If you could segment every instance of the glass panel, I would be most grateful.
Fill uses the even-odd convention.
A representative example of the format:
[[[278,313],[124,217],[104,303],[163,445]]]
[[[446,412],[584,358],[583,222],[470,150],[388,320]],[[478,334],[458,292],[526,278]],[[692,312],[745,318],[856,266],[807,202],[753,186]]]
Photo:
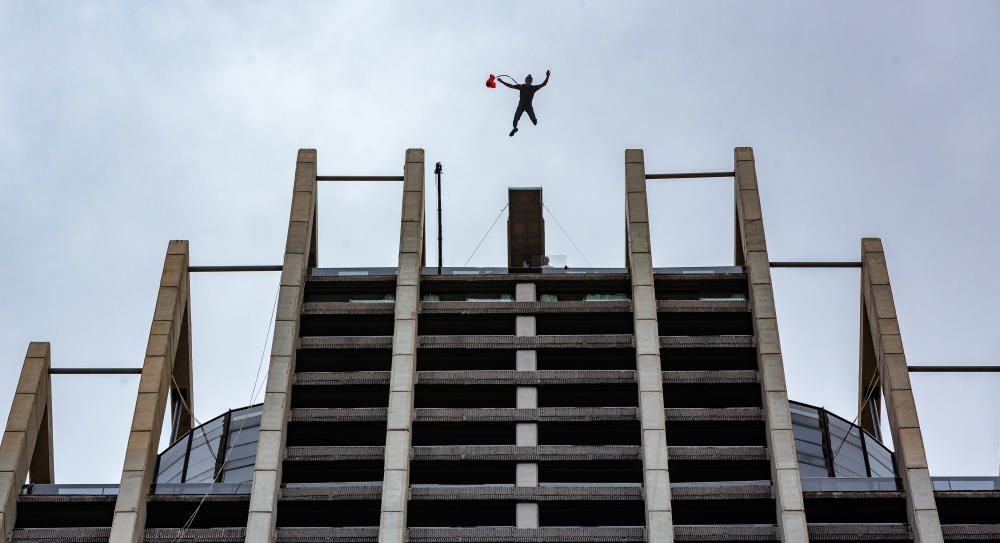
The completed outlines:
[[[210,482],[214,479],[216,459],[219,453],[219,449],[224,417],[218,417],[213,420],[192,431],[192,442],[188,465],[187,475],[184,483]]]
[[[179,483],[181,479],[184,461],[189,435],[186,435],[181,439],[161,454],[159,460],[159,469],[155,479],[157,482],[170,483]]]
[[[481,295],[469,295],[465,301],[472,302],[502,302],[513,301],[513,296],[510,294],[502,294],[494,295],[485,294]]]
[[[874,477],[895,477],[895,472],[892,453],[879,442],[870,436],[865,435],[865,444],[868,452],[871,474]]]
[[[897,491],[897,481],[893,478],[842,478],[812,477],[806,476],[801,479],[803,491],[809,492],[824,491]]]
[[[933,489],[941,491],[995,491],[1000,490],[1000,477],[932,477]]]
[[[393,294],[387,294],[382,296],[373,294],[371,295],[363,295],[353,294],[349,296],[348,302],[355,303],[391,303],[395,301],[395,298]]]
[[[843,420],[831,415],[828,418],[830,430],[830,437],[831,449],[834,456],[833,460],[835,475],[839,477],[867,477],[867,471],[865,465],[865,459],[862,451],[860,429]]]
[[[253,473],[254,465],[252,458],[248,465],[234,469],[227,469],[223,472],[222,481],[226,483],[242,483],[251,481]]]
[[[259,433],[261,410],[260,405],[233,412],[231,416],[225,461],[221,478],[222,482],[243,482],[251,480]]]
[[[808,477],[825,477],[829,475],[824,455],[822,431],[818,411],[810,407],[790,403],[790,408],[792,412],[793,430],[796,442],[797,456],[801,475]]]
[[[589,294],[585,295],[584,300],[587,301],[626,301],[629,299],[627,294],[623,293],[615,293],[613,294]]]

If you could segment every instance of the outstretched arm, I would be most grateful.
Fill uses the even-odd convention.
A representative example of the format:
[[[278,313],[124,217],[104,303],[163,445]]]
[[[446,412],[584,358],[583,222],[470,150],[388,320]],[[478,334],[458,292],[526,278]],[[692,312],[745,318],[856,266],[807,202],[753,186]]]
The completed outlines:
[[[502,79],[500,78],[495,79],[505,86],[512,89],[517,89],[517,86],[508,83]]]
[[[549,70],[546,71],[546,76],[542,83],[538,85],[538,89],[543,87],[548,83],[551,71]]]

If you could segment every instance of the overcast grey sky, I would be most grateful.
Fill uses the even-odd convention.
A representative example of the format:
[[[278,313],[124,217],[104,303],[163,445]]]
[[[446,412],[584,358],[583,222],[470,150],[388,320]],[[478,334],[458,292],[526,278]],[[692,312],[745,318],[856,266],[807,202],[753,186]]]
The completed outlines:
[[[648,171],[730,170],[735,145],[755,148],[770,253],[773,260],[857,260],[862,235],[883,237],[907,354],[911,363],[1000,363],[996,310],[1000,303],[996,163],[1000,132],[1000,4],[995,2],[713,3],[580,2],[180,3],[0,2],[0,250],[5,256],[0,272],[0,407],[5,414],[28,341],[52,341],[53,365],[140,366],[167,239],[190,239],[193,264],[278,264],[283,248],[296,148],[317,148],[320,174],[400,174],[405,147],[424,147],[429,165],[445,163],[445,264],[461,266],[506,200],[507,186],[543,186],[546,203],[595,267],[623,265],[623,149],[644,147]],[[774,279],[790,396],[852,418],[857,411],[858,271],[774,271]],[[196,412],[203,421],[249,402],[276,288],[276,274],[197,275],[192,281]],[[912,378],[933,475],[996,475],[1000,464],[1000,379],[998,375],[917,375]],[[118,482],[138,378],[56,376],[53,381],[58,482]],[[731,265],[732,207],[729,180],[654,184],[650,189],[654,260],[657,265]],[[339,185],[320,189],[320,265],[395,265],[400,187]],[[525,122],[515,138],[506,136],[517,97],[511,90],[484,88],[488,72],[542,76],[548,67],[553,79],[536,97],[537,128]],[[497,228],[470,265],[501,265],[506,261],[503,228]],[[547,251],[568,256],[570,266],[584,265],[567,238],[549,221]]]

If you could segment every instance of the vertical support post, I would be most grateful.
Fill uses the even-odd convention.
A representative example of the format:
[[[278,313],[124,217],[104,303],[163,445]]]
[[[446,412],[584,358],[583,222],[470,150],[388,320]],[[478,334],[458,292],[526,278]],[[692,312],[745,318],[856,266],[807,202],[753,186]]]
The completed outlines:
[[[753,151],[750,147],[737,147],[735,151],[735,195],[737,240],[749,282],[749,292],[761,385],[768,447],[771,457],[772,478],[775,491],[779,534],[782,542],[808,542],[808,536],[797,456],[790,415],[771,279]]]
[[[28,346],[0,447],[0,542],[5,543],[10,541],[16,518],[17,497],[29,474],[33,483],[53,483],[53,464],[50,366],[50,344],[46,342],[32,342]]]
[[[409,490],[409,464],[413,410],[413,401],[416,373],[417,320],[420,296],[420,279],[423,256],[424,210],[424,151],[420,149],[407,149],[404,169],[404,181],[395,305],[390,386],[379,531],[378,543],[405,543],[407,533],[406,513]]]
[[[863,429],[880,440],[882,439],[881,427],[882,396],[880,392],[881,382],[877,358],[875,352],[871,329],[865,309],[864,295],[862,292],[860,307],[860,337],[858,396],[858,403],[860,407],[859,424]]]
[[[931,481],[901,338],[882,242],[877,238],[864,238],[862,242],[862,271],[861,276],[862,324],[868,331],[869,346],[862,343],[862,372],[866,371],[865,362],[875,361],[875,367],[866,369],[877,373],[886,404],[889,424],[896,451],[896,474],[902,481],[907,503],[907,512],[915,543],[939,543],[943,541],[942,530]]]
[[[255,463],[245,541],[249,543],[268,543],[273,540],[278,496],[281,482],[281,472],[292,383],[295,371],[296,351],[305,280],[309,267],[315,265],[316,257],[316,153],[315,149],[299,149],[297,158],[289,223],[280,282],[271,353]]]
[[[533,502],[518,502],[516,506],[516,527],[520,529],[535,529],[539,527],[539,513],[538,504]],[[538,487],[538,464],[521,462],[516,465],[516,487]],[[534,447],[538,445],[538,422],[528,422],[516,424],[516,445]],[[538,389],[534,386],[518,386],[516,390],[516,409],[538,410]],[[537,350],[518,350],[515,355],[516,371],[537,371]],[[515,317],[515,335],[528,337],[536,335],[536,317],[532,315],[520,315]],[[515,287],[515,302],[537,302],[536,283],[517,283]]]
[[[147,499],[156,464],[159,439],[165,415],[168,393],[173,390],[191,391],[191,383],[178,381],[178,377],[190,379],[189,251],[188,242],[184,240],[174,240],[169,242],[162,273],[142,370],[110,535],[109,543],[139,543],[143,539]],[[186,411],[194,411],[190,398],[184,398]]]
[[[674,541],[665,421],[660,354],[660,344],[649,232],[644,156],[642,149],[627,149],[625,154],[626,200],[626,240],[627,262],[631,278],[639,402],[646,516],[646,542],[651,543],[670,543]]]

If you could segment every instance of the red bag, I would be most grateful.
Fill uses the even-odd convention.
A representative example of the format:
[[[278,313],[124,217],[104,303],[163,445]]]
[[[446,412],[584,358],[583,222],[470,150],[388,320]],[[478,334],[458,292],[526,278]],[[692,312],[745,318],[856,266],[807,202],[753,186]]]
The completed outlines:
[[[489,88],[496,88],[495,76],[491,73],[489,76],[488,80],[486,82],[486,86]]]

